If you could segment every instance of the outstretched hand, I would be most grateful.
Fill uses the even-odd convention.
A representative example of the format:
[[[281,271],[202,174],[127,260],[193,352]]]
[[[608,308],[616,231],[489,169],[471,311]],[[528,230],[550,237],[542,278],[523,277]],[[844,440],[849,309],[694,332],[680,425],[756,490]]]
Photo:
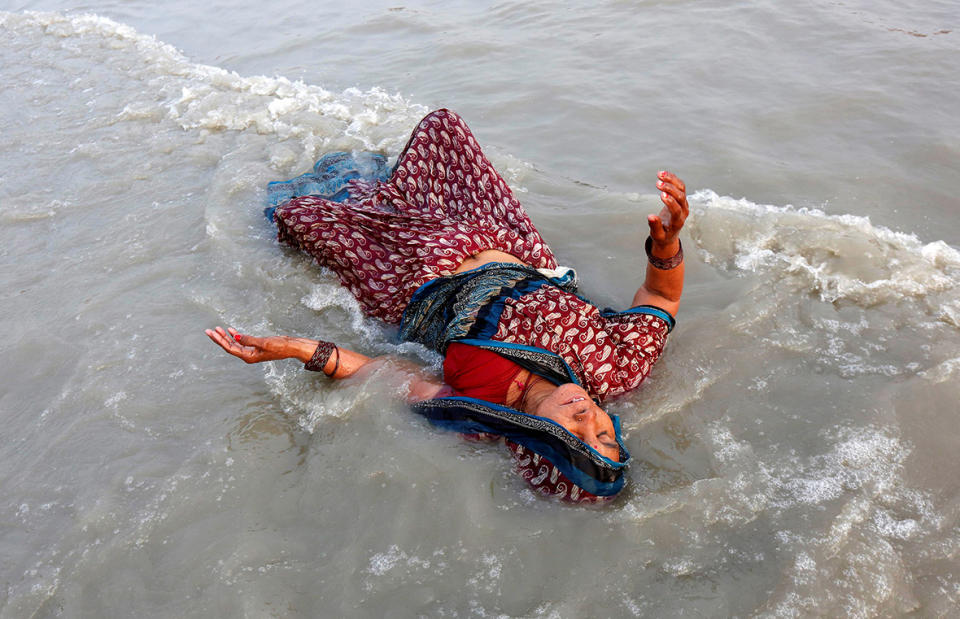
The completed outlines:
[[[215,343],[230,354],[241,359],[249,364],[282,359],[296,359],[305,363],[309,361],[321,342],[305,338],[286,336],[257,337],[240,333],[234,328],[225,329],[219,327],[205,330],[206,335]],[[330,378],[341,379],[358,374],[362,370],[371,371],[383,365],[384,358],[372,359],[362,354],[340,347],[336,347],[336,362],[327,364],[334,367],[323,372]],[[415,367],[407,369],[413,370],[413,378],[409,384],[408,401],[413,402],[435,397],[443,385],[421,372],[422,368]]]
[[[667,171],[659,171],[658,176],[657,187],[661,190],[660,197],[664,206],[658,215],[651,214],[647,217],[651,237],[655,245],[665,247],[673,244],[684,224],[689,212],[684,182],[675,175]]]
[[[226,330],[219,326],[212,330],[210,329],[204,330],[207,336],[228,353],[241,359],[247,363],[253,363],[290,358],[291,354],[290,343],[291,338],[284,336],[275,336],[262,338],[241,334],[236,329],[230,328]]]

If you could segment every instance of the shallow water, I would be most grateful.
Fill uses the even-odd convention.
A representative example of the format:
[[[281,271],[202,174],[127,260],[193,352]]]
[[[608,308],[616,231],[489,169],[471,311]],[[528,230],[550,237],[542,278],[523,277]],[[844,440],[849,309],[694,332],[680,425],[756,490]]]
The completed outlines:
[[[0,283],[7,336],[0,345],[0,491],[0,617],[117,616],[950,616],[960,599],[960,468],[954,455],[960,382],[960,273],[955,69],[958,11],[949,1],[908,7],[893,3],[584,3],[564,10],[542,2],[369,4],[362,9],[234,6],[175,4],[20,2],[0,14]],[[201,331],[212,325],[326,337],[368,353],[394,354],[435,366],[437,358],[410,345],[395,346],[392,331],[360,316],[355,302],[308,259],[278,245],[261,212],[266,181],[292,177],[329,150],[372,149],[395,155],[422,114],[440,105],[464,115],[563,262],[577,266],[586,294],[602,305],[624,306],[642,278],[643,216],[657,205],[652,183],[656,169],[673,168],[691,187],[693,214],[685,232],[689,282],[668,351],[643,388],[609,407],[621,416],[634,462],[623,497],[605,508],[571,508],[535,498],[512,472],[505,451],[467,444],[433,430],[393,400],[403,377],[385,371],[373,379],[329,385],[288,362],[248,367],[214,349]]]

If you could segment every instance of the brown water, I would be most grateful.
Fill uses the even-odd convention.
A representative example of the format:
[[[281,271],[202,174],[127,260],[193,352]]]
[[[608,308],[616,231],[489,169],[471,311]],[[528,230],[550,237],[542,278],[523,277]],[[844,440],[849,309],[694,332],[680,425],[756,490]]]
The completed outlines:
[[[960,466],[955,455],[960,379],[960,226],[957,222],[956,7],[943,1],[902,8],[892,3],[586,3],[570,10],[532,3],[321,6],[302,16],[297,7],[163,6],[137,2],[85,5],[108,19],[69,14],[0,13],[0,290],[6,336],[0,344],[0,617],[260,616],[951,616],[960,600]],[[255,332],[321,336],[371,354],[393,354],[437,367],[438,358],[412,345],[395,345],[392,331],[359,315],[355,301],[306,258],[279,246],[261,212],[266,182],[299,174],[327,150],[372,149],[395,155],[422,114],[442,105],[463,114],[563,262],[577,267],[585,293],[600,305],[625,306],[642,278],[644,215],[657,207],[653,174],[665,167],[680,173],[695,191],[686,236],[688,284],[668,351],[641,390],[614,403],[635,461],[623,496],[605,508],[572,508],[536,498],[513,473],[506,453],[435,431],[393,399],[403,378],[385,370],[372,380],[329,384],[290,362],[248,367],[214,349],[201,331],[217,323]],[[59,8],[56,3],[27,2],[7,9]]]

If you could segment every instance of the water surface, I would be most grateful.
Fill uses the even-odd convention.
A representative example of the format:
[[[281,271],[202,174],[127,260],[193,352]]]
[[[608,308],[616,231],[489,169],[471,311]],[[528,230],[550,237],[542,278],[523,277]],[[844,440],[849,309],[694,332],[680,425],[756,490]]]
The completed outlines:
[[[296,6],[126,2],[77,4],[17,2],[0,15],[0,283],[7,336],[0,346],[0,524],[0,617],[95,616],[902,616],[948,616],[959,598],[960,468],[954,455],[960,394],[960,226],[957,219],[956,8],[947,1],[908,7],[889,2],[739,3],[435,3]],[[563,262],[578,267],[585,294],[601,305],[624,307],[643,278],[643,216],[657,207],[653,175],[667,167],[687,179],[694,211],[685,232],[689,283],[667,352],[641,390],[615,402],[635,461],[623,496],[606,508],[570,508],[536,498],[513,473],[505,451],[469,444],[431,429],[394,399],[404,376],[386,370],[371,380],[331,384],[288,362],[247,367],[212,347],[201,331],[218,323],[253,332],[321,336],[371,354],[390,354],[438,367],[435,355],[394,341],[392,330],[361,316],[354,301],[307,258],[279,245],[261,212],[266,182],[304,172],[324,151],[368,149],[396,155],[420,116],[441,105],[461,112]]]

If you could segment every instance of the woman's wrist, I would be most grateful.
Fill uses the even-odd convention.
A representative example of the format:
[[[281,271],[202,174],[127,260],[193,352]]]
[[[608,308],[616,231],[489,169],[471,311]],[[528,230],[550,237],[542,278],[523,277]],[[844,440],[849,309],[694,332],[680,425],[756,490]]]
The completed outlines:
[[[679,238],[674,238],[668,242],[662,243],[658,242],[649,237],[649,253],[653,255],[654,257],[665,260],[669,259],[676,255],[680,249],[680,243]]]
[[[305,370],[321,372],[330,377],[335,377],[340,366],[341,359],[341,355],[337,346],[331,342],[320,340],[316,345],[309,359],[304,363]]]
[[[318,341],[305,338],[289,338],[285,345],[288,358],[294,358],[305,363],[310,360],[317,347]]]
[[[682,246],[678,238],[674,238],[670,242],[662,243],[658,243],[651,237],[647,237],[645,248],[649,263],[654,268],[665,271],[674,269],[683,262],[683,255]]]

